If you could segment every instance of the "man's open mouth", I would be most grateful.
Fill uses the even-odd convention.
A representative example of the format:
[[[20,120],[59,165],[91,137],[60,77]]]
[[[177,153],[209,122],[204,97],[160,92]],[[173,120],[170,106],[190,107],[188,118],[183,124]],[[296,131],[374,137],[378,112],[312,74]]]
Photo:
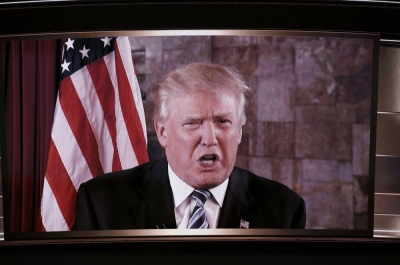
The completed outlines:
[[[202,164],[208,166],[208,165],[212,165],[217,159],[217,155],[205,155],[200,158],[201,165]]]

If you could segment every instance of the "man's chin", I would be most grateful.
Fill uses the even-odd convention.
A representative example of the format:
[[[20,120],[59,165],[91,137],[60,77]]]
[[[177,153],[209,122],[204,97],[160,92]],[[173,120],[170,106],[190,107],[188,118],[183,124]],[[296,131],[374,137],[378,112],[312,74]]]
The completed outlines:
[[[197,180],[193,182],[191,186],[197,189],[210,189],[214,188],[218,186],[222,183],[228,178],[224,176],[215,176],[215,173],[213,174],[206,173],[205,175],[204,173],[196,179]]]

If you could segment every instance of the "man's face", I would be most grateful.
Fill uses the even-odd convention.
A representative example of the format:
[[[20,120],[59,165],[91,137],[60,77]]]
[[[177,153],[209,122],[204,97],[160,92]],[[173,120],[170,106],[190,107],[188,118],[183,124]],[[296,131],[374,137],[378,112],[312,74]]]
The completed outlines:
[[[167,159],[173,171],[186,183],[195,188],[204,188],[209,189],[217,186],[227,179],[232,171],[236,159],[237,149],[241,139],[242,131],[240,123],[239,102],[235,95],[229,92],[213,93],[202,91],[190,94],[181,94],[175,97],[168,102],[168,116],[165,122],[155,122],[157,135],[161,145],[165,148]]]

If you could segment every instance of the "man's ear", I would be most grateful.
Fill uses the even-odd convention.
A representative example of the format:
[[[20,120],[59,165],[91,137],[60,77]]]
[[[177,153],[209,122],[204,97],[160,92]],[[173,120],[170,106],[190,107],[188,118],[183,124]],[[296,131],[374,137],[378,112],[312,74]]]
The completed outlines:
[[[238,146],[241,142],[242,134],[242,127],[244,126],[239,126],[237,140]]]
[[[167,134],[165,129],[165,125],[164,124],[160,122],[154,121],[154,125],[157,135],[160,145],[165,148],[167,145]]]

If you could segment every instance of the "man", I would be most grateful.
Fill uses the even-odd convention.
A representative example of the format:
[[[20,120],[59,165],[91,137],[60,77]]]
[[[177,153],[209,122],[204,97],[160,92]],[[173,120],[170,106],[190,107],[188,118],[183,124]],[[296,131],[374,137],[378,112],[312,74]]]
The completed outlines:
[[[305,207],[303,199],[284,185],[258,176],[248,171],[234,167],[238,146],[241,142],[242,128],[245,122],[245,95],[249,90],[238,73],[221,66],[213,64],[196,63],[183,66],[169,73],[159,85],[156,94],[154,117],[154,124],[160,144],[165,148],[166,158],[144,164],[135,168],[103,175],[81,185],[77,196],[74,230],[118,229],[195,228],[305,228]]]

